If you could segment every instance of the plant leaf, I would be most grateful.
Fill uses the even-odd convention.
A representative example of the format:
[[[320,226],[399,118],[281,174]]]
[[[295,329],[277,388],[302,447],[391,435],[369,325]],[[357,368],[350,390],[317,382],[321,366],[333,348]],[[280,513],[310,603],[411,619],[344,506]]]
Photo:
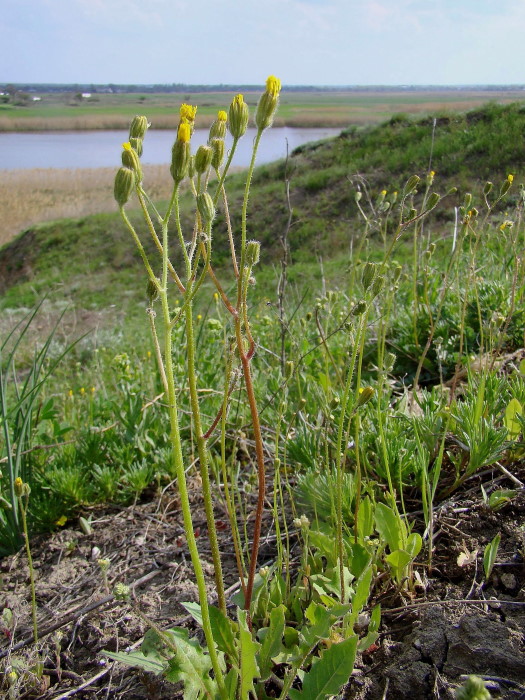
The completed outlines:
[[[484,551],[483,562],[484,569],[485,575],[486,580],[488,580],[492,572],[493,567],[495,562],[501,538],[501,534],[499,532],[493,539],[486,547]]]
[[[375,515],[376,529],[389,546],[391,552],[403,548],[403,541],[406,537],[406,533],[404,524],[391,508],[382,503],[376,505]]]
[[[118,662],[134,667],[142,668],[144,670],[158,675],[164,672],[166,668],[166,664],[154,659],[147,657],[141,652],[133,652],[129,653],[117,652],[110,652],[104,650],[102,654]]]
[[[504,423],[507,430],[507,438],[510,440],[514,440],[518,438],[521,433],[521,425],[518,416],[523,415],[523,408],[520,402],[515,398],[513,398],[506,407],[505,412]]]
[[[302,691],[290,690],[289,695],[292,700],[324,700],[328,697],[337,694],[348,681],[353,670],[357,647],[357,635],[337,644],[333,644],[324,652],[322,657],[314,664],[309,672],[305,674],[303,680]]]
[[[269,626],[263,640],[258,658],[261,680],[267,680],[271,674],[273,667],[273,657],[278,655],[284,645],[282,641],[285,624],[285,613],[286,609],[284,605],[280,605],[271,611],[270,615]]]
[[[240,682],[240,698],[243,700],[249,697],[249,693],[254,690],[253,680],[259,676],[259,672],[256,661],[257,652],[260,645],[254,641],[247,622],[247,611],[238,609],[239,633],[240,659],[241,672]]]

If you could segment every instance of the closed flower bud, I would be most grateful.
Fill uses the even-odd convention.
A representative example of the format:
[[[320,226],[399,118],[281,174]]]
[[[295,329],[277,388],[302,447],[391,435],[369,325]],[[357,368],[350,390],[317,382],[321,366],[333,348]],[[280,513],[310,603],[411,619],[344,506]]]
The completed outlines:
[[[357,401],[357,407],[360,407],[367,403],[373,397],[374,393],[374,388],[369,386],[367,387],[363,387],[359,389],[359,393]]]
[[[483,193],[486,197],[489,194],[493,187],[493,183],[491,181],[487,181],[485,184],[483,191]]]
[[[402,270],[402,266],[399,265],[394,268],[392,278],[393,276],[393,282],[395,283],[399,280]]]
[[[365,301],[361,300],[353,307],[352,312],[351,312],[353,316],[359,316],[363,314],[366,310],[367,306]]]
[[[212,156],[211,164],[216,170],[220,168],[224,159],[225,148],[225,144],[223,138],[215,138],[211,140]]]
[[[373,297],[375,297],[379,294],[383,287],[384,282],[384,278],[381,276],[375,278],[371,288],[371,292]]]
[[[376,265],[371,262],[367,262],[364,267],[362,274],[362,283],[365,291],[369,288],[373,281],[375,277],[376,271]]]
[[[190,179],[194,178],[195,174],[196,174],[195,161],[195,155],[191,155],[190,160],[189,158],[188,172],[188,176]]]
[[[227,113],[223,110],[218,112],[217,120],[215,120],[210,128],[208,143],[211,145],[211,141],[216,138],[224,139],[226,134],[226,129]]]
[[[432,192],[428,198],[427,203],[427,210],[433,209],[438,203],[440,199],[440,195],[435,192]]]
[[[146,293],[149,305],[151,305],[155,302],[158,297],[158,288],[156,284],[150,279],[147,281]]]
[[[121,167],[117,172],[114,183],[114,197],[119,207],[123,207],[127,203],[135,185],[135,174],[129,167]]]
[[[463,207],[467,210],[470,208],[472,201],[472,194],[470,193],[466,193],[464,197]]]
[[[393,368],[396,360],[396,355],[394,354],[395,353],[387,352],[385,356],[384,364],[386,372],[387,371],[392,371]]]
[[[287,361],[285,367],[285,379],[288,380],[293,376],[294,370],[294,362],[292,361]]]
[[[237,94],[234,98],[230,106],[228,116],[228,125],[231,135],[235,138],[241,138],[245,133],[248,125],[249,115],[249,110],[247,105],[244,101],[243,94]]]
[[[212,197],[206,192],[197,195],[197,207],[202,219],[205,226],[209,225],[213,220],[215,216],[215,209]]]
[[[130,137],[129,142],[134,151],[136,152],[139,157],[141,157],[143,152],[143,140],[140,138]]]
[[[182,181],[187,174],[191,155],[191,151],[190,142],[191,132],[189,124],[185,122],[181,122],[178,127],[177,138],[172,149],[172,160],[170,168],[171,175],[176,183]]]
[[[123,144],[123,150],[121,158],[123,166],[127,167],[132,170],[135,174],[136,181],[137,183],[141,182],[142,178],[142,171],[138,154],[132,147],[130,143],[127,142]]]
[[[502,184],[500,191],[500,197],[505,195],[509,190],[512,184],[513,180],[513,175],[509,174],[507,178]]]
[[[281,91],[281,81],[274,76],[269,76],[266,82],[266,89],[259,101],[255,119],[257,128],[261,131],[271,126],[278,104],[280,89]]]
[[[256,241],[248,241],[246,248],[246,260],[248,265],[252,266],[256,265],[259,261],[260,253],[260,242]]]
[[[14,487],[15,495],[20,498],[23,494],[23,488],[24,484],[22,479],[19,477],[15,478]]]
[[[412,175],[409,179],[405,185],[404,190],[404,194],[407,195],[412,193],[416,188],[420,181],[420,177],[416,175]]]
[[[134,138],[143,139],[150,124],[145,116],[135,116],[132,121],[130,126],[129,135],[130,139]]]
[[[362,198],[362,192],[360,191],[356,191],[354,195],[354,198],[356,202],[359,202]]]
[[[195,169],[198,174],[202,174],[206,172],[209,168],[211,163],[213,153],[211,147],[202,145],[198,147],[195,156]]]

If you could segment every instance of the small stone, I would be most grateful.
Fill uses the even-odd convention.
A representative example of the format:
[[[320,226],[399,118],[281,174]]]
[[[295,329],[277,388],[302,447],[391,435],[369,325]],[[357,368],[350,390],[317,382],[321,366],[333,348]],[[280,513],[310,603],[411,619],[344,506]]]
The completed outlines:
[[[506,573],[500,574],[500,581],[503,587],[508,590],[513,590],[517,588],[517,580],[514,574]]]
[[[99,547],[95,546],[94,545],[91,551],[91,560],[95,561],[99,559],[101,554],[101,551]]]

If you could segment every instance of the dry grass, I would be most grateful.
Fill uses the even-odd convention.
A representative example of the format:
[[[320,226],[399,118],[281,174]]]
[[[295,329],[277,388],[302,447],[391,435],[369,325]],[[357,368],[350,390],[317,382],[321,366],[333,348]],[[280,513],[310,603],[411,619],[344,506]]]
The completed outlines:
[[[80,217],[91,214],[117,210],[113,197],[113,181],[116,168],[104,168],[102,169],[78,169],[70,170],[43,169],[0,171],[0,245],[9,241],[18,233],[28,227],[44,221],[70,217]],[[144,167],[145,176],[144,181],[150,195],[155,200],[168,198],[171,192],[172,182],[167,165],[151,165]]]

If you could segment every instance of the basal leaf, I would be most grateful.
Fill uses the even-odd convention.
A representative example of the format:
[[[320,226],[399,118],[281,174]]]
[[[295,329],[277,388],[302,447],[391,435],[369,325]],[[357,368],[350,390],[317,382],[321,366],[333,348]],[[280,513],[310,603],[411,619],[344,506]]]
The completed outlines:
[[[337,644],[333,644],[325,651],[320,659],[313,664],[311,670],[303,676],[302,691],[290,690],[289,695],[292,700],[324,700],[328,697],[337,694],[348,681],[353,670],[357,647],[357,637],[354,636]]]
[[[284,605],[280,605],[272,610],[270,614],[269,626],[263,640],[258,656],[258,662],[260,673],[260,678],[265,681],[271,674],[274,663],[272,659],[279,654],[283,646],[283,638],[285,623],[285,613],[286,609]]]
[[[247,622],[247,611],[238,609],[239,633],[240,657],[241,674],[240,683],[240,696],[242,699],[247,698],[254,687],[254,679],[259,676],[259,672],[256,661],[256,656],[260,645],[254,641]]]

